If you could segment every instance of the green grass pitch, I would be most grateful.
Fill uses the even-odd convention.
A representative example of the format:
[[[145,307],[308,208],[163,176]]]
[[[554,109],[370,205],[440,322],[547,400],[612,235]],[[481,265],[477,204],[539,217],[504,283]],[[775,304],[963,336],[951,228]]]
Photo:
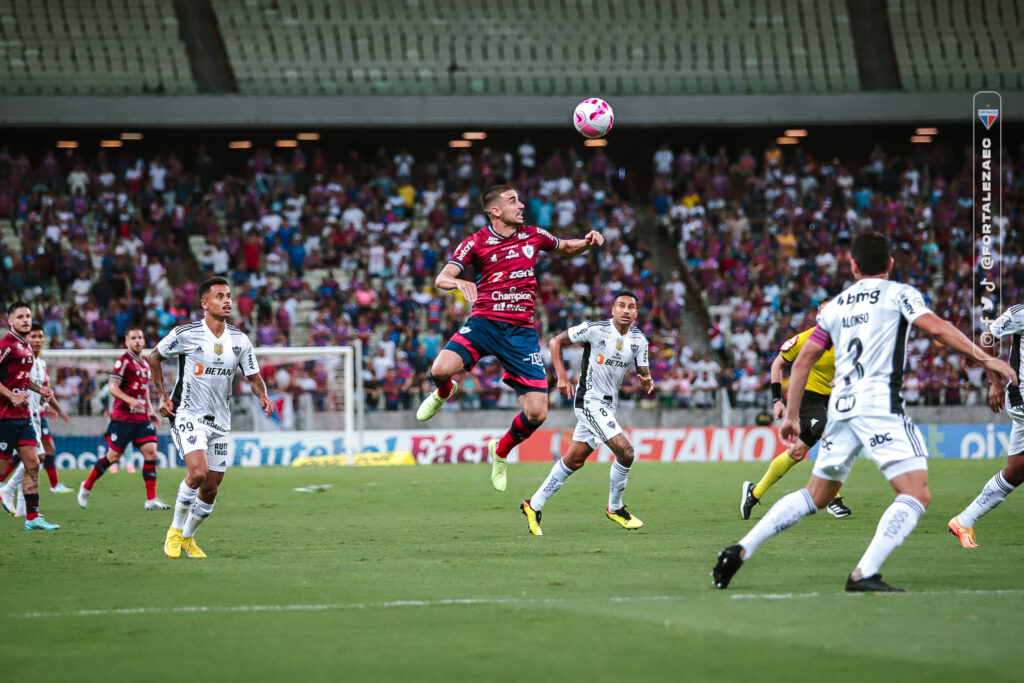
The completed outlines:
[[[763,464],[637,464],[625,500],[646,527],[630,533],[604,518],[609,465],[592,463],[571,478],[544,510],[544,537],[530,537],[518,506],[547,474],[548,465],[513,465],[506,494],[491,490],[488,466],[292,469],[235,469],[228,472],[214,513],[196,535],[210,559],[169,561],[160,550],[171,513],[142,511],[143,485],[140,474],[108,474],[98,483],[87,510],[78,509],[73,495],[42,494],[43,513],[63,527],[56,533],[23,532],[20,520],[0,518],[0,575],[3,579],[0,679],[15,681],[388,681],[392,680],[483,681],[948,681],[1019,681],[1012,653],[1024,635],[1022,582],[1024,494],[1015,495],[978,525],[979,550],[965,551],[944,527],[1004,462],[931,462],[932,506],[915,531],[882,569],[887,580],[910,589],[906,595],[846,595],[842,587],[893,495],[881,475],[868,463],[859,462],[843,492],[855,515],[840,521],[820,512],[768,542],[723,591],[713,589],[708,575],[718,549],[737,540],[751,526],[737,515],[741,481],[759,478]],[[800,465],[770,491],[753,516],[760,518],[773,501],[807,482],[809,466]],[[161,471],[159,489],[171,501],[182,472]],[[76,487],[85,472],[66,472],[65,482]],[[329,483],[318,493],[295,492],[294,488]]]

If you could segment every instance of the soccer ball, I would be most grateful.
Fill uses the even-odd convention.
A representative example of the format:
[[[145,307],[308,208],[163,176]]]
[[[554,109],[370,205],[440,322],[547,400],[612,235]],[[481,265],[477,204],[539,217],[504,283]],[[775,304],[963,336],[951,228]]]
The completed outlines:
[[[602,99],[596,98],[588,98],[579,103],[575,109],[573,117],[574,126],[579,133],[588,138],[600,138],[607,134],[612,128],[614,121],[613,111],[610,105]]]

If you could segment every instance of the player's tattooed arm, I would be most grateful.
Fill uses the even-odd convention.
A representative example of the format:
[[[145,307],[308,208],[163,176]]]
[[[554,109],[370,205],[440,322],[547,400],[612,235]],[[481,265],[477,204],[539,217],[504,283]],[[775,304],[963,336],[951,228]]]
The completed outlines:
[[[47,387],[42,387],[34,382],[28,382],[28,388],[41,396],[43,400],[48,402],[54,395],[53,390]]]
[[[573,398],[575,391],[575,387],[568,379],[562,356],[562,347],[574,344],[569,338],[568,331],[564,331],[548,341],[548,345],[552,358],[552,365],[556,375],[558,391],[567,398]]]
[[[161,415],[170,418],[174,418],[174,407],[173,403],[168,396],[166,391],[162,364],[164,357],[157,351],[155,350],[148,356],[147,361],[150,367],[150,373],[152,382],[156,390],[159,403],[159,411]]]
[[[637,374],[641,386],[647,394],[651,394],[655,386],[655,382],[651,374],[649,366],[637,366]]]
[[[554,249],[554,253],[571,256],[583,253],[603,244],[605,240],[602,234],[595,230],[591,230],[581,239],[565,239],[561,240],[558,247]]]
[[[261,375],[258,372],[251,375],[246,375],[246,380],[248,381],[254,395],[258,397],[261,408],[265,413],[267,417],[271,417],[275,412],[273,403],[268,397],[265,383]]]

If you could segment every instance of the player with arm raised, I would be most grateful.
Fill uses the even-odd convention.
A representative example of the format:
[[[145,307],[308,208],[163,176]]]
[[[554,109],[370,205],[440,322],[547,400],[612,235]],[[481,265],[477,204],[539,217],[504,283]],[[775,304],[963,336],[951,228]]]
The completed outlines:
[[[15,452],[23,463],[22,494],[26,507],[25,530],[57,530],[59,526],[46,521],[39,512],[38,476],[39,472],[38,443],[29,410],[29,392],[36,392],[47,402],[54,396],[52,390],[34,383],[30,377],[35,360],[31,347],[26,340],[32,326],[32,316],[30,307],[26,302],[16,301],[8,307],[8,323],[10,330],[0,341],[0,465],[7,466]]]
[[[835,358],[833,349],[828,349],[812,367],[809,376],[800,415],[801,433],[794,446],[774,457],[762,478],[755,484],[748,481],[742,482],[740,511],[742,519],[749,519],[753,507],[759,503],[762,496],[795,465],[805,459],[809,451],[820,439],[826,426],[828,402],[835,373]],[[773,397],[773,413],[776,420],[781,419],[786,411],[781,386],[783,366],[795,360],[806,341],[814,331],[812,327],[787,340],[782,346],[771,367],[771,389]],[[838,493],[825,509],[836,518],[848,517],[852,512],[843,502]],[[825,299],[818,305],[819,316],[829,299]]]
[[[537,283],[535,268],[541,250],[566,255],[578,255],[604,243],[604,238],[598,231],[590,231],[581,239],[559,240],[544,229],[524,224],[522,203],[515,188],[508,185],[494,185],[484,192],[481,203],[491,223],[462,241],[435,280],[435,286],[446,291],[458,289],[473,306],[470,316],[437,356],[429,371],[437,389],[424,399],[417,412],[418,421],[429,420],[459,389],[452,376],[463,370],[472,368],[482,356],[495,355],[504,367],[503,380],[517,392],[522,410],[504,436],[489,443],[488,450],[492,465],[491,480],[495,490],[504,491],[507,485],[506,458],[513,447],[529,438],[547,417],[547,378],[533,321]],[[476,282],[459,279],[459,274],[471,265],[476,267]]]
[[[986,483],[977,497],[962,511],[949,520],[947,527],[952,534],[958,538],[964,548],[976,548],[977,544],[973,528],[978,520],[996,507],[1024,481],[1024,400],[1019,386],[1009,385],[1004,390],[1000,383],[990,376],[989,405],[997,415],[1008,403],[1007,411],[1012,423],[1008,447],[1008,456],[1006,466]],[[1006,311],[990,325],[989,333],[982,341],[987,350],[994,347],[996,339],[1011,338],[1010,357],[1010,367],[1015,372],[1019,385],[1024,359],[1022,353],[1024,342],[1024,305],[1016,305]],[[991,343],[984,344],[987,336]]]
[[[206,558],[194,539],[195,530],[211,513],[228,464],[228,436],[231,418],[229,403],[236,369],[241,369],[266,415],[271,416],[274,411],[250,340],[242,331],[226,322],[232,311],[231,291],[227,279],[214,276],[199,286],[199,296],[204,315],[202,320],[177,327],[168,334],[148,357],[153,382],[157,391],[160,413],[172,420],[172,438],[187,467],[187,474],[179,486],[171,525],[166,534],[164,552],[169,558],[178,559],[183,549],[189,558]],[[176,356],[178,360],[178,371],[173,393],[169,396],[165,389],[162,362]]]
[[[792,447],[800,433],[799,414],[810,369],[828,348],[836,348],[836,376],[829,406],[828,421],[815,467],[807,487],[781,498],[739,543],[722,549],[712,573],[714,586],[725,589],[736,572],[765,541],[828,504],[839,491],[862,448],[889,481],[897,496],[882,515],[872,540],[846,582],[846,592],[882,592],[903,591],[884,582],[879,571],[885,560],[911,533],[930,502],[927,475],[927,451],[922,434],[905,413],[901,389],[906,359],[906,345],[911,325],[960,354],[983,363],[993,382],[1017,381],[1015,371],[971,342],[952,324],[929,311],[920,292],[913,287],[887,280],[892,263],[888,238],[878,233],[861,233],[851,242],[852,268],[856,282],[829,303],[793,365],[786,416],[780,431],[784,441]]]
[[[634,448],[615,417],[619,390],[630,367],[635,366],[643,389],[649,394],[654,388],[648,361],[648,341],[641,331],[633,325],[638,315],[638,298],[630,291],[621,291],[612,302],[611,319],[594,322],[585,322],[559,334],[548,342],[560,392],[569,399],[574,397],[574,408],[578,420],[569,449],[553,466],[548,476],[532,496],[520,504],[531,534],[542,535],[540,524],[543,508],[547,501],[601,444],[607,444],[615,456],[610,471],[609,495],[606,516],[628,530],[639,529],[644,523],[628,512],[622,500],[629,473],[634,460]],[[583,344],[581,375],[576,386],[569,383],[562,358],[562,346]]]
[[[152,407],[149,390],[150,376],[150,364],[140,355],[146,344],[143,330],[137,326],[127,329],[124,341],[126,352],[116,361],[108,382],[109,393],[113,398],[111,417],[105,436],[109,451],[96,462],[90,474],[78,491],[78,503],[83,509],[87,506],[90,495],[96,482],[111,466],[119,461],[129,444],[141,452],[144,460],[142,474],[146,490],[145,510],[165,510],[171,507],[156,495],[157,473],[157,437],[156,428],[162,424],[162,420]]]

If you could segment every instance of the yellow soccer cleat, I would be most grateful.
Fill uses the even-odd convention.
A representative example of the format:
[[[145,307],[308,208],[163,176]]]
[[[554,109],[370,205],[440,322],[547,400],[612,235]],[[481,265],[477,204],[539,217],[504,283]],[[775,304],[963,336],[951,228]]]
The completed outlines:
[[[963,548],[974,548],[978,547],[975,538],[974,532],[972,527],[964,527],[959,522],[958,516],[954,516],[948,523],[948,531],[959,539]]]
[[[501,492],[505,491],[507,487],[507,459],[497,456],[496,451],[500,439],[492,439],[488,445],[488,454],[492,464],[491,478],[492,484],[495,490]]]
[[[458,391],[458,383],[453,380],[451,392],[447,398],[443,399],[438,395],[438,390],[436,389],[427,396],[421,403],[416,413],[416,419],[419,421],[426,421],[432,418],[439,411],[441,407],[455,396]]]
[[[168,529],[166,536],[164,547],[165,554],[168,558],[177,559],[180,557],[182,546],[182,530],[173,528]]]
[[[606,516],[611,520],[617,523],[627,530],[634,530],[642,527],[643,523],[640,519],[632,515],[626,510],[626,506],[624,506],[616,511],[606,511]]]
[[[530,504],[530,500],[525,500],[520,503],[520,508],[528,522],[528,529],[531,534],[537,536],[544,535],[540,526],[540,522],[542,517],[542,512],[534,510]]]
[[[194,537],[181,537],[181,548],[185,551],[187,558],[198,559],[206,558],[207,556],[198,546],[195,541]]]

